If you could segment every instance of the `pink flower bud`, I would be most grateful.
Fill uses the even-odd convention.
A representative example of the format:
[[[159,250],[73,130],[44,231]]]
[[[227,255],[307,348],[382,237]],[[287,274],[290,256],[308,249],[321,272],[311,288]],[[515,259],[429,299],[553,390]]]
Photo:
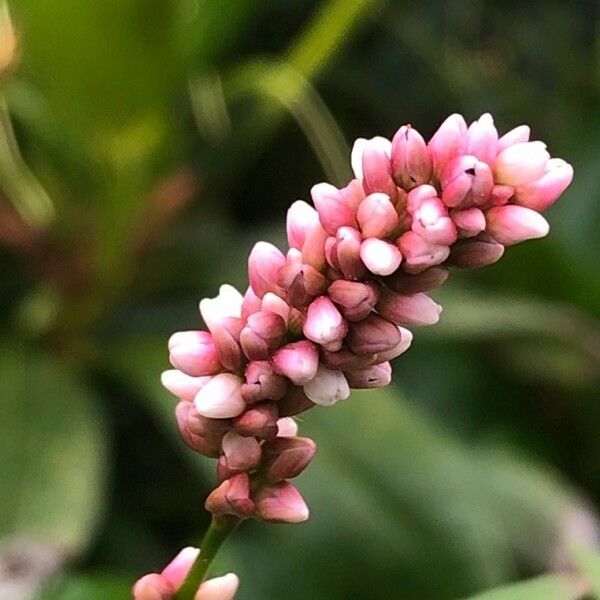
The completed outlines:
[[[222,438],[222,444],[223,454],[219,466],[221,478],[228,478],[235,474],[252,470],[256,468],[260,461],[261,457],[261,447],[258,441],[253,437],[246,437],[234,432],[229,432]]]
[[[256,496],[256,508],[255,515],[258,519],[269,522],[288,523],[298,523],[306,521],[309,516],[309,511],[307,505],[298,491],[293,485],[286,481],[282,481],[272,485],[263,487],[259,490]]]
[[[217,348],[210,333],[205,331],[182,331],[172,335],[169,341],[170,361],[173,366],[187,374],[193,376],[199,376],[212,375],[219,372],[223,368],[220,361]]]
[[[245,322],[250,315],[260,311],[262,306],[262,302],[260,298],[255,294],[253,289],[249,286],[243,298],[241,309],[241,319]]]
[[[340,400],[348,399],[350,392],[347,381],[342,372],[338,371],[334,371],[319,365],[315,378],[306,384],[303,389],[305,394],[313,403],[325,406],[332,406]]]
[[[473,207],[457,211],[452,214],[452,220],[458,229],[460,237],[473,237],[485,229],[486,225],[486,221],[484,213],[478,208]]]
[[[374,283],[365,283],[349,281],[341,279],[331,283],[327,291],[330,298],[339,308],[344,317],[349,321],[353,322],[362,320],[372,311],[377,301],[378,294],[377,287]]]
[[[245,409],[246,405],[241,394],[241,386],[243,382],[240,377],[231,373],[221,373],[213,377],[199,392],[195,398],[194,402],[196,409],[200,415],[210,418],[221,419],[235,417],[242,413]]]
[[[137,581],[133,589],[133,600],[171,600],[175,592],[172,585],[162,576],[158,574],[148,574]]]
[[[323,228],[329,235],[336,235],[337,230],[341,227],[345,226],[356,227],[356,222],[355,211],[346,203],[344,195],[335,187],[327,183],[320,183],[312,187],[311,191],[311,195],[314,204],[318,212],[320,221]]]
[[[549,160],[546,166],[546,172],[537,180],[524,185],[517,188],[515,202],[517,204],[534,210],[540,212],[547,209],[566,189],[571,183],[573,176],[573,170],[572,166],[561,159],[556,158]]]
[[[369,366],[373,363],[373,355],[357,354],[345,348],[344,348],[336,352],[323,352],[323,363],[327,368],[338,371],[348,371],[352,370],[363,369]]]
[[[489,200],[489,206],[500,206],[506,204],[513,196],[515,192],[515,188],[511,186],[505,185],[494,185]]]
[[[285,256],[274,246],[266,242],[258,242],[253,248],[249,256],[248,263],[248,272],[250,284],[256,295],[261,298],[268,292],[272,292],[279,296],[284,296],[284,292],[278,282],[279,276],[279,271],[285,264]]]
[[[400,271],[395,274],[385,279],[386,286],[397,292],[405,294],[413,294],[426,291],[437,288],[443,284],[447,280],[449,273],[445,267],[432,267],[418,274],[412,275]]]
[[[549,231],[549,224],[540,214],[533,210],[521,206],[509,205],[504,206],[495,207],[487,211],[486,216],[487,223],[486,232],[498,242],[505,246],[509,246],[530,239],[534,239],[544,237]]]
[[[476,238],[465,240],[460,240],[453,246],[448,260],[448,264],[463,269],[472,269],[479,268],[490,265],[498,261],[502,256],[504,252],[504,246],[489,237],[483,237],[481,234]]]
[[[308,438],[300,437],[283,437],[265,442],[262,449],[263,453],[263,458],[261,464],[261,476],[269,483],[273,483],[284,480],[293,478],[300,474],[308,465],[312,459],[316,451],[316,445],[314,441]]]
[[[198,414],[194,404],[186,401],[182,401],[177,405],[175,413],[179,430],[182,438],[187,445],[195,451],[212,458],[217,458],[221,450],[221,441],[223,436],[228,430],[231,425],[228,420],[214,419],[209,419]]]
[[[278,400],[284,397],[287,390],[287,383],[285,378],[275,373],[271,364],[266,361],[253,361],[248,364],[245,371],[246,383],[241,386],[241,394],[246,403],[253,404],[265,400]]]
[[[442,201],[446,206],[465,208],[474,204],[479,205],[484,205],[488,202],[494,186],[494,179],[490,166],[486,163],[479,160],[474,156],[468,155],[461,155],[448,162],[442,173],[441,179],[442,193]]]
[[[186,547],[168,564],[162,572],[161,575],[170,583],[174,590],[176,590],[182,585],[188,574],[192,566],[198,557],[200,552],[199,548],[190,547]]]
[[[246,325],[242,330],[240,336],[240,341],[243,351],[250,360],[263,360],[270,357],[271,353],[280,346],[285,334],[286,328],[284,320],[278,315],[274,313],[264,311],[260,311],[249,316]]]
[[[439,245],[451,245],[456,239],[457,235],[456,228],[452,220],[449,216],[446,208],[439,198],[429,198],[421,203],[419,207],[415,210],[412,222],[412,230],[427,242]]]
[[[408,295],[399,294],[387,289],[382,289],[380,295],[380,299],[376,307],[379,313],[394,323],[398,324],[427,325],[431,325],[438,322],[442,307],[432,300],[430,297],[423,293]]]
[[[414,187],[428,182],[431,177],[432,166],[428,148],[422,136],[409,125],[404,125],[396,133],[392,141],[392,151],[391,155],[393,176],[397,184],[406,190],[410,190]]]
[[[385,237],[391,234],[398,226],[398,215],[388,195],[383,193],[372,193],[363,200],[360,205],[357,212],[357,218],[362,234],[365,238],[374,237]]]
[[[293,386],[288,392],[285,397],[278,402],[278,407],[279,415],[283,417],[291,417],[302,413],[314,407],[315,405],[305,394],[302,388]]]
[[[400,343],[391,350],[379,353],[377,356],[377,361],[390,361],[407,351],[412,344],[413,336],[412,332],[400,326],[398,329],[401,335]]]
[[[292,306],[302,309],[312,302],[315,296],[319,295],[325,292],[329,282],[322,274],[310,265],[302,263],[302,255],[293,249],[289,250],[286,260],[286,266],[280,270],[279,283],[286,289],[289,301]]]
[[[449,246],[444,245],[432,244],[413,231],[408,231],[401,236],[397,242],[405,262],[405,270],[410,273],[419,273],[431,267],[436,266],[444,262],[447,258],[450,252]]]
[[[306,319],[303,329],[304,335],[310,340],[332,351],[338,350],[341,346],[343,338],[346,334],[348,327],[347,323],[333,303],[327,296],[320,296],[313,301],[308,308]]]
[[[277,437],[285,438],[290,437],[295,437],[298,432],[298,426],[296,422],[293,418],[285,417],[281,418],[277,421],[278,430]]]
[[[336,257],[339,267],[345,277],[349,279],[360,279],[367,273],[367,269],[362,261],[360,256],[362,241],[362,237],[359,231],[353,228],[344,227],[337,231]]]
[[[325,247],[325,243],[327,239],[327,233],[323,228],[319,220],[307,229],[305,241],[302,248],[302,262],[311,266],[318,271],[323,270],[326,266]]]
[[[362,153],[362,178],[362,182],[365,193],[370,194],[378,192],[384,193],[394,200],[397,198],[397,189],[392,176],[391,153],[391,142],[385,138],[381,137],[376,137],[371,139],[362,141],[360,145],[355,144],[355,148],[352,154],[357,153],[355,160],[358,161],[358,154]]]
[[[412,217],[423,203],[431,199],[437,199],[437,189],[431,185],[423,184],[414,188],[407,194],[406,201],[406,210]]]
[[[205,505],[206,510],[217,516],[227,514],[236,516],[240,518],[248,518],[254,510],[254,503],[250,497],[250,481],[247,473],[240,473],[224,481],[214,490],[209,495],[206,500]]]
[[[200,390],[211,378],[210,376],[196,377],[189,376],[177,370],[169,370],[162,373],[161,378],[161,382],[164,387],[174,395],[183,400],[191,402]]]
[[[367,389],[387,386],[391,381],[392,370],[389,362],[383,362],[363,370],[347,372],[345,374],[351,389]]]
[[[241,318],[231,317],[226,317],[221,320],[211,324],[211,331],[213,340],[217,348],[221,364],[228,370],[233,371],[240,371],[242,364],[242,351],[239,343],[243,322]]]
[[[446,119],[429,141],[428,146],[432,162],[433,170],[434,175],[439,178],[444,168],[448,162],[457,156],[465,152],[467,141],[467,126],[463,117],[458,114],[453,114]]]
[[[347,343],[350,350],[354,353],[360,355],[372,355],[392,349],[400,342],[401,336],[396,325],[374,312],[360,322],[352,324],[349,330],[347,338]]]
[[[377,275],[387,276],[395,272],[399,267],[402,261],[402,255],[397,246],[384,240],[377,238],[369,238],[364,241],[360,248],[360,258],[369,271]]]
[[[262,299],[261,309],[264,311],[273,313],[279,315],[283,320],[286,325],[287,325],[289,321],[291,308],[282,298],[270,292],[268,292]]]
[[[308,341],[304,340],[288,344],[279,349],[273,356],[272,363],[275,372],[290,379],[295,385],[303,385],[315,377],[318,365],[318,351],[314,344]]]
[[[478,120],[473,122],[469,127],[467,133],[467,140],[466,153],[473,156],[489,165],[493,165],[497,153],[498,137],[498,133],[492,117],[489,113],[485,113]]]
[[[233,600],[239,585],[239,579],[235,574],[230,573],[223,576],[214,578],[203,582],[200,586],[194,600]]]
[[[220,286],[218,296],[214,298],[206,298],[201,301],[199,306],[201,314],[207,326],[212,332],[213,326],[218,324],[225,319],[231,317],[240,318],[241,314],[243,299],[241,294],[231,285],[225,284]]]
[[[508,147],[499,154],[496,160],[494,170],[496,178],[499,183],[517,186],[526,184],[540,178],[544,173],[546,168],[546,164],[550,158],[544,143],[537,141],[531,142],[518,143]]]
[[[519,143],[529,142],[530,137],[530,127],[526,125],[522,125],[514,128],[505,134],[498,140],[497,151],[499,153],[509,147]]]
[[[316,210],[307,203],[299,200],[293,203],[290,207],[287,214],[287,231],[288,245],[292,248],[302,250],[307,235],[307,231],[318,222],[319,216]]]
[[[234,420],[234,428],[236,432],[243,436],[253,436],[253,438],[268,439],[276,437],[278,429],[277,425],[278,411],[277,405],[273,402],[264,402],[256,405],[249,408],[241,415]]]

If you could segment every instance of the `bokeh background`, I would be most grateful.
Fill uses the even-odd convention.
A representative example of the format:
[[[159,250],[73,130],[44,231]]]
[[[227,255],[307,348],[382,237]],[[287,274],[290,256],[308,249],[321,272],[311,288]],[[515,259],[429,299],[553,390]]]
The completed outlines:
[[[161,568],[183,545],[197,542],[208,523],[202,501],[214,482],[214,463],[194,455],[179,439],[173,416],[174,402],[159,384],[159,373],[167,367],[166,338],[173,331],[201,326],[196,303],[224,281],[244,286],[245,258],[255,239],[283,242],[285,209],[320,180],[342,183],[349,175],[349,145],[356,136],[391,135],[407,121],[428,137],[448,114],[459,111],[470,121],[489,110],[502,132],[522,122],[575,167],[576,179],[561,201],[546,214],[553,228],[549,238],[510,249],[499,264],[475,273],[455,273],[437,297],[446,308],[439,326],[417,331],[413,349],[396,361],[394,385],[385,390],[357,394],[333,410],[319,409],[301,418],[301,430],[319,441],[318,457],[298,482],[312,509],[311,521],[298,527],[246,523],[226,546],[213,571],[236,570],[242,581],[239,599],[381,599],[452,600],[500,587],[480,598],[546,600],[576,598],[600,580],[596,554],[600,492],[600,77],[600,6],[594,1],[268,0],[14,0],[11,27],[5,2],[0,2],[0,594],[1,600],[125,599],[136,576]]]

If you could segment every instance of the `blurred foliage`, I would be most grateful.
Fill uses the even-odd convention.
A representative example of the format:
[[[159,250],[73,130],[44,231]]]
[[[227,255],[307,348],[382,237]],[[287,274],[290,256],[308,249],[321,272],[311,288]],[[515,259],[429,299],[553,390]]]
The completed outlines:
[[[199,326],[195,305],[225,278],[243,287],[246,254],[256,238],[282,241],[285,209],[321,178],[340,183],[348,176],[348,142],[357,136],[390,135],[405,121],[429,135],[448,113],[461,110],[470,120],[489,110],[502,130],[523,122],[576,167],[575,183],[548,216],[554,230],[548,239],[511,249],[499,264],[478,273],[455,273],[440,297],[446,310],[439,326],[417,332],[413,350],[396,362],[396,385],[385,391],[358,394],[332,411],[318,410],[301,419],[301,427],[321,445],[316,460],[299,483],[311,506],[312,520],[298,527],[246,524],[227,545],[214,570],[234,569],[243,579],[239,598],[370,598],[565,600],[598,590],[598,527],[600,428],[600,261],[599,14],[597,2],[454,0],[450,2],[362,0],[114,0],[102,3],[73,0],[21,0],[10,5],[15,29],[11,28],[6,2],[0,1],[0,327],[0,599],[125,598],[135,576],[158,569],[185,543],[196,543],[208,521],[201,504],[214,479],[212,462],[195,456],[180,442],[172,416],[173,400],[159,387],[158,375],[166,366],[165,339],[172,330]]]

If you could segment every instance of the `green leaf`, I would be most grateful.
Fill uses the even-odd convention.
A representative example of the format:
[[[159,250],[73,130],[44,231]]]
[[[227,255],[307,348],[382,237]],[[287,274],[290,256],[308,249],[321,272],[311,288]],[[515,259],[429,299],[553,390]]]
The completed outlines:
[[[32,351],[4,347],[0,353],[0,392],[2,400],[2,418],[0,422],[0,496],[2,503],[0,514],[0,537],[28,537],[48,545],[63,555],[72,555],[86,548],[103,508],[103,492],[107,455],[104,425],[98,401],[85,386],[51,360]]]
[[[570,556],[572,560],[581,572],[591,584],[595,597],[600,597],[600,554],[597,549],[592,549],[583,545],[579,541],[579,544],[574,543],[570,551]]]
[[[74,576],[53,585],[42,594],[40,600],[114,600],[118,598],[129,598],[131,591],[132,582],[125,578],[108,575],[83,575],[81,576]]]
[[[540,577],[526,582],[513,584],[494,589],[471,597],[467,600],[574,600],[584,597],[577,590],[575,586],[566,576],[554,575]]]

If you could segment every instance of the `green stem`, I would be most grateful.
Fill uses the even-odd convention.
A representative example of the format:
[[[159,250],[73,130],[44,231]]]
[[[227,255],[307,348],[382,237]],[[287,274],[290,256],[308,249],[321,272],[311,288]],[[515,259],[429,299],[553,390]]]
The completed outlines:
[[[200,553],[182,586],[175,596],[174,600],[194,600],[195,596],[200,585],[206,577],[209,568],[221,547],[227,538],[239,524],[242,521],[236,517],[230,516],[223,516],[221,517],[213,517],[210,525],[202,541]]]

